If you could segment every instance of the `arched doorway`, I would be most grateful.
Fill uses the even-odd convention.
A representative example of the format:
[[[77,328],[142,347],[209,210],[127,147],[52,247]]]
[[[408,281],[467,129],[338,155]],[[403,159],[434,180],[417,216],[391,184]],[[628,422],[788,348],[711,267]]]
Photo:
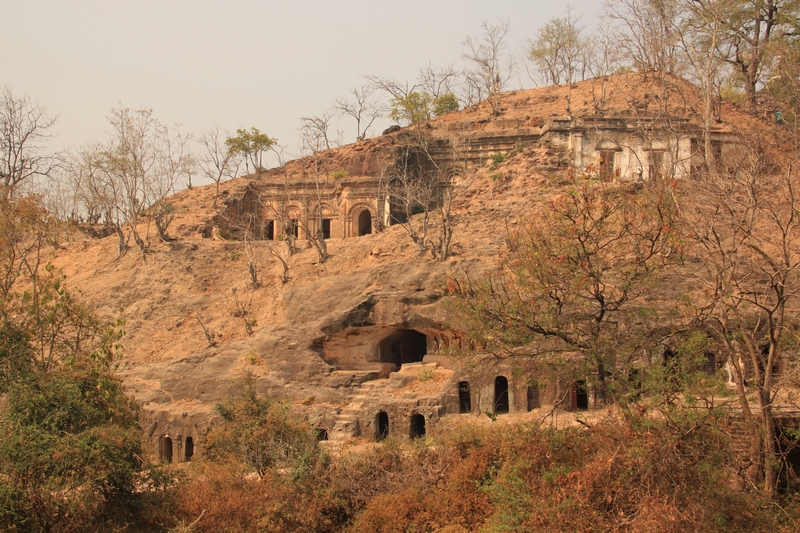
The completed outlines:
[[[422,437],[426,434],[425,421],[425,417],[421,414],[415,414],[411,416],[410,425],[410,439],[416,439]]]
[[[184,458],[186,462],[190,461],[192,456],[194,452],[193,439],[192,437],[186,437],[185,441]]]
[[[403,364],[408,363],[421,362],[427,353],[427,339],[426,335],[415,330],[398,330],[387,337],[379,344],[379,358],[381,362],[393,363],[399,367]]]
[[[502,376],[497,376],[495,380],[494,389],[494,413],[499,414],[509,413],[509,400],[508,381],[506,377]]]
[[[357,236],[367,235],[372,233],[372,229],[371,212],[367,209],[363,209],[359,214],[357,220]]]
[[[160,442],[159,451],[160,459],[164,462],[171,463],[173,458],[173,448],[172,439],[168,436],[163,436]]]
[[[470,385],[468,381],[463,381],[458,383],[459,407],[459,414],[471,413],[471,396]]]
[[[599,176],[602,181],[612,181],[617,175],[617,168],[615,162],[616,154],[621,153],[622,150],[618,143],[612,139],[603,139],[596,147],[599,157],[598,165],[599,169]]]

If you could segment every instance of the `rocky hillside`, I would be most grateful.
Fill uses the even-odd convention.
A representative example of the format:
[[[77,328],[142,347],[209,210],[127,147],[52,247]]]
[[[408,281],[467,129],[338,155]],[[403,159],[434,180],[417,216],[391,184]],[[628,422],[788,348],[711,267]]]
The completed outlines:
[[[201,438],[211,416],[213,403],[226,395],[233,380],[247,371],[255,377],[259,388],[292,400],[312,423],[342,437],[368,433],[371,428],[358,427],[359,413],[381,400],[400,409],[417,408],[433,421],[449,412],[444,406],[455,393],[452,370],[437,367],[426,380],[417,379],[419,370],[409,367],[388,377],[370,370],[335,370],[336,353],[376,343],[396,329],[415,329],[433,337],[447,328],[449,308],[443,303],[442,281],[447,273],[465,268],[475,272],[492,265],[505,246],[505,236],[538,209],[543,200],[572,180],[568,157],[562,148],[535,142],[550,119],[571,120],[577,117],[640,119],[644,113],[665,113],[701,124],[698,90],[676,79],[667,92],[660,83],[630,73],[613,78],[504,94],[498,117],[483,104],[433,120],[425,129],[433,137],[468,131],[477,140],[473,167],[455,201],[452,255],[444,262],[422,257],[402,226],[396,225],[369,235],[327,241],[330,259],[321,265],[312,246],[300,239],[300,251],[289,259],[290,280],[283,285],[278,276],[282,269],[263,247],[255,247],[264,285],[252,290],[243,242],[224,239],[213,221],[226,210],[225,199],[240,197],[247,188],[262,178],[250,176],[223,183],[220,201],[215,202],[213,185],[181,191],[171,199],[176,215],[168,231],[175,241],[159,242],[151,229],[151,246],[144,259],[134,250],[116,261],[116,236],[99,239],[74,231],[55,254],[54,263],[66,274],[68,284],[104,316],[125,318],[125,356],[118,366],[130,392],[143,407],[143,422],[153,439],[167,431]],[[333,150],[325,156],[351,161],[392,144],[403,130]],[[758,120],[727,106],[720,113],[720,123],[735,127],[758,127]],[[502,162],[490,157],[503,152]],[[287,169],[302,162],[288,162]]]

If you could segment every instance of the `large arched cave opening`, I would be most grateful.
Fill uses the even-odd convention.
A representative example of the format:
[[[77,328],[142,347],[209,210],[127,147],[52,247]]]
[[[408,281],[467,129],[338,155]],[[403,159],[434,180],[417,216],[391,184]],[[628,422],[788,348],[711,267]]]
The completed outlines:
[[[380,361],[386,363],[393,363],[399,367],[405,364],[410,363],[421,362],[427,353],[427,339],[426,335],[415,330],[407,329],[398,330],[391,334],[382,341],[379,346],[379,353]]]

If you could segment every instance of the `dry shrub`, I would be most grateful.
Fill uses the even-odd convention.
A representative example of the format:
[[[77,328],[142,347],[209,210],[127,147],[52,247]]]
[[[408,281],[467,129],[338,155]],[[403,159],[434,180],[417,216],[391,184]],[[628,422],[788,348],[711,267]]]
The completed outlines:
[[[791,519],[776,507],[769,508],[758,496],[733,490],[728,466],[727,439],[708,412],[698,415],[672,412],[672,417],[634,417],[612,416],[590,429],[556,429],[527,425],[504,429],[474,430],[467,440],[460,434],[439,447],[439,455],[454,458],[438,482],[408,485],[373,498],[357,516],[351,529],[353,533],[418,531],[437,532],[449,526],[461,531],[637,531],[660,532],[699,531],[793,531]]]
[[[763,500],[758,493],[743,493],[732,488],[728,463],[728,442],[712,415],[685,411],[662,416],[612,415],[591,428],[556,429],[532,424],[508,427],[466,428],[440,441],[390,441],[369,451],[351,454],[290,472],[273,469],[260,480],[240,465],[200,463],[188,465],[187,478],[176,485],[170,501],[161,510],[172,517],[173,532],[310,532],[387,533],[412,531],[438,533],[529,531],[626,531],[630,532],[729,531],[796,531],[788,514],[798,515],[798,502],[789,500],[787,511]]]
[[[258,522],[266,511],[266,504],[272,498],[281,496],[269,480],[260,480],[254,475],[247,475],[243,465],[230,462],[217,464],[205,462],[192,463],[184,480],[173,487],[171,495],[164,504],[164,511],[174,518],[174,532],[194,523],[191,529],[194,533],[259,532]]]

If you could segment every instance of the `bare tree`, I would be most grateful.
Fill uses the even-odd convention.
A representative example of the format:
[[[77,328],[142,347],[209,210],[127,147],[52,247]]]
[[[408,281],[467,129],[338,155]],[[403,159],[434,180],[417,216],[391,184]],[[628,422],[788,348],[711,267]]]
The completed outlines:
[[[78,209],[84,211],[88,224],[96,224],[100,222],[113,229],[118,238],[117,260],[127,252],[129,246],[130,234],[125,229],[126,215],[123,209],[124,202],[123,189],[120,183],[113,179],[104,169],[106,147],[99,143],[92,145],[87,145],[68,154],[66,166],[76,192],[75,197],[78,204]]]
[[[216,206],[219,194],[219,188],[222,181],[236,177],[242,160],[238,153],[231,150],[225,143],[225,139],[230,138],[230,133],[222,133],[218,125],[214,125],[209,129],[201,133],[198,140],[202,147],[202,154],[199,159],[199,167],[203,175],[215,183],[214,207]]]
[[[722,36],[724,17],[724,0],[710,0],[704,1],[684,0],[683,5],[686,11],[686,15],[679,29],[679,33],[683,49],[692,73],[699,83],[702,93],[704,106],[703,111],[704,128],[703,133],[705,160],[713,172],[716,163],[712,153],[711,132],[714,110],[713,102],[717,94],[722,64],[717,52]]]
[[[455,93],[459,75],[458,71],[451,65],[441,69],[435,69],[430,65],[420,70],[419,77],[419,85],[422,90],[432,95],[434,99],[450,93]]]
[[[729,62],[741,75],[744,84],[747,106],[753,109],[756,103],[756,93],[763,74],[771,65],[773,56],[770,52],[772,45],[783,37],[783,30],[796,23],[800,15],[800,4],[795,0],[733,0],[726,2],[718,2],[714,0],[691,0],[703,9],[710,10],[715,6],[723,13],[722,22],[722,37],[719,49],[723,59]]]
[[[356,120],[356,141],[360,141],[366,138],[368,132],[374,121],[383,116],[385,112],[385,106],[375,102],[372,97],[376,88],[372,85],[364,85],[358,88],[352,88],[350,91],[351,98],[340,98],[336,100],[335,107],[342,115],[347,115]]]
[[[453,213],[454,203],[463,192],[468,189],[475,178],[474,173],[467,172],[466,163],[466,157],[472,141],[468,135],[453,134],[449,136],[447,140],[450,156],[450,160],[444,170],[438,193],[438,207],[435,211],[438,227],[438,233],[436,239],[431,241],[430,246],[431,252],[434,258],[440,261],[444,261],[450,256],[454,224]]]
[[[303,149],[308,147],[309,143],[313,144],[316,153],[322,150],[329,150],[340,145],[340,133],[333,132],[334,136],[332,140],[330,131],[332,114],[325,112],[322,116],[301,117],[301,128],[300,128],[303,145]]]
[[[619,70],[622,65],[622,60],[616,36],[614,34],[614,28],[607,16],[601,16],[595,31],[589,38],[589,42],[587,47],[593,51],[588,57],[586,61],[588,65],[589,71],[594,77],[603,77],[608,76]]]
[[[678,74],[680,69],[680,57],[679,36],[676,30],[678,23],[679,9],[678,0],[606,0],[606,14],[618,24],[619,30],[617,41],[625,56],[637,70],[645,72],[652,71],[662,74]]]
[[[633,364],[653,342],[655,326],[662,316],[651,289],[669,267],[675,228],[675,212],[664,198],[664,187],[639,188],[629,183],[612,184],[587,184],[553,196],[546,209],[538,210],[519,230],[509,234],[510,250],[483,280],[451,283],[463,300],[459,305],[463,329],[489,353],[498,358],[524,359],[533,364],[568,369],[576,379],[592,378],[599,395],[610,402]]]
[[[385,166],[380,176],[381,187],[390,199],[390,222],[402,225],[412,240],[417,246],[417,252],[420,257],[424,256],[429,246],[429,234],[432,224],[432,216],[438,204],[442,175],[441,168],[428,151],[429,141],[416,129],[416,133],[408,137],[398,149],[394,159]]]
[[[365,75],[364,77],[374,89],[379,90],[388,94],[393,98],[397,98],[406,97],[417,88],[416,84],[409,86],[408,82],[402,82],[393,78],[370,75]]]
[[[736,160],[730,161],[730,168],[696,184],[692,194],[696,201],[695,209],[683,210],[694,253],[699,257],[706,274],[696,288],[695,295],[703,324],[714,339],[721,358],[726,361],[740,407],[751,436],[750,464],[745,470],[747,480],[770,496],[775,495],[779,464],[775,418],[776,400],[798,363],[795,346],[799,323],[796,311],[796,300],[800,290],[800,225],[797,183],[797,157],[768,154],[758,139],[743,139]]]
[[[174,134],[170,134],[166,129],[161,144],[161,153],[157,154],[155,172],[145,182],[145,189],[149,205],[148,214],[153,219],[159,239],[165,242],[173,240],[167,233],[170,224],[174,217],[174,207],[167,199],[173,194],[181,178],[185,176],[190,176],[195,172],[196,160],[188,148],[191,135],[182,135],[177,125]]]
[[[330,196],[329,189],[333,181],[329,160],[323,152],[329,146],[326,131],[322,129],[314,122],[305,121],[300,130],[301,136],[302,150],[305,155],[301,162],[301,169],[298,181],[291,185],[288,181],[283,185],[286,193],[294,187],[294,203],[298,203],[306,208],[307,213],[292,220],[292,224],[296,226],[305,236],[317,251],[319,264],[323,264],[328,260],[328,255],[324,223],[325,200]]]
[[[499,96],[510,76],[512,71],[511,60],[506,54],[507,44],[506,40],[510,27],[510,21],[506,19],[499,19],[496,25],[484,20],[481,25],[483,32],[480,37],[469,36],[463,43],[468,50],[462,55],[472,67],[465,72],[466,85],[473,87],[468,92],[475,92],[481,96],[486,95],[495,114],[499,113]]]
[[[56,121],[56,117],[49,116],[44,109],[26,95],[18,97],[13,94],[10,88],[5,87],[0,98],[0,183],[3,187],[3,195],[10,197],[21,184],[35,177],[48,176],[55,165],[55,158],[43,154],[41,144],[51,137],[48,131]]]
[[[149,234],[151,221],[155,222],[159,236],[167,241],[166,231],[171,217],[171,207],[165,199],[174,191],[176,183],[187,169],[187,137],[178,131],[174,135],[154,117],[151,109],[133,110],[121,106],[108,117],[112,130],[108,140],[104,143],[86,147],[73,155],[70,162],[70,168],[87,211],[92,218],[101,218],[115,229],[119,239],[118,258],[126,253],[131,237],[136,243],[143,258],[150,245]],[[138,226],[144,216],[146,225],[143,232]]]
[[[252,302],[255,292],[255,288],[245,283],[242,292],[236,286],[231,285],[230,290],[231,294],[230,297],[223,295],[228,301],[234,305],[233,316],[241,319],[245,328],[246,336],[252,335],[257,324],[257,320],[251,316],[252,306]]]

